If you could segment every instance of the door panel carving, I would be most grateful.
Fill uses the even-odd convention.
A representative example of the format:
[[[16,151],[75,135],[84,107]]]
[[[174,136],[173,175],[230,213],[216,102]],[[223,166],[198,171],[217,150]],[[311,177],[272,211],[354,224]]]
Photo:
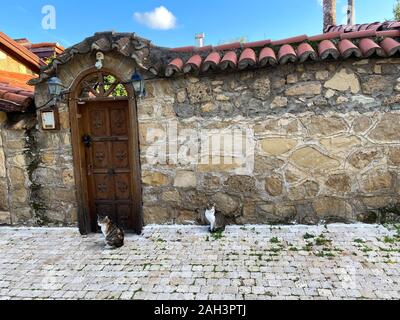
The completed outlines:
[[[102,169],[107,168],[109,167],[108,154],[108,147],[107,143],[103,142],[96,142],[94,143],[93,144],[93,168],[96,169]]]
[[[128,152],[129,150],[128,145],[128,141],[124,142],[117,142],[113,144],[113,154],[112,152],[113,160],[113,165],[115,168],[122,169],[128,169],[130,164],[129,163],[129,156]]]
[[[120,136],[126,136],[128,131],[127,120],[126,115],[127,117],[126,110],[118,108],[119,109],[114,109],[110,111],[111,117],[111,124],[110,122],[111,128],[111,135]]]

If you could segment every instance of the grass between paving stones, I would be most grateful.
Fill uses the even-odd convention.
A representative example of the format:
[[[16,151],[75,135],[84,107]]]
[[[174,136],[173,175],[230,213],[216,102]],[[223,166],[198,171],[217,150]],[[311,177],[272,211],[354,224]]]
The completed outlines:
[[[257,235],[258,235],[262,234],[258,231],[256,231],[256,228],[253,228],[249,230],[251,231],[251,232]],[[247,231],[247,229],[245,228],[243,229]]]
[[[306,233],[303,237],[305,240],[314,239],[315,237],[316,236],[308,233]]]
[[[340,249],[332,247],[332,240],[328,239],[325,234],[321,234],[317,236],[312,234],[307,233],[302,237],[306,240],[306,244],[301,250],[306,252],[313,253],[316,257],[332,259],[336,256],[335,253],[340,253],[344,251]],[[292,251],[299,251],[299,249],[295,247],[290,247],[289,250]]]
[[[355,239],[352,241],[356,244],[365,244],[366,242],[362,239]]]
[[[225,237],[224,236],[224,235],[222,231],[217,231],[219,232],[215,232],[211,234],[212,238],[215,240],[220,240]]]
[[[332,240],[327,239],[324,234],[322,234],[316,238],[315,241],[315,245],[320,246],[330,245],[332,242]]]
[[[375,238],[379,241],[389,246],[389,248],[379,247],[380,252],[395,253],[400,252],[399,248],[393,248],[393,246],[400,242],[400,224],[391,225],[389,224],[385,224],[384,227],[392,231],[396,231],[396,234],[393,236],[386,236],[383,238]],[[353,243],[356,248],[364,254],[364,256],[368,256],[373,250],[372,248],[368,246],[366,241],[358,238],[353,240]],[[392,264],[393,262],[390,255],[385,256],[388,260],[385,261],[385,263]],[[352,252],[353,256],[357,256],[358,254],[356,252]]]
[[[400,224],[396,224],[392,225],[384,225],[388,230],[392,231],[396,231],[396,234],[392,236],[385,236],[383,239],[377,238],[377,240],[385,244],[388,247],[379,247],[380,252],[388,253],[382,258],[385,258],[384,263],[387,264],[394,264],[398,263],[394,261],[391,259],[394,258],[391,254],[396,254],[400,252],[400,248],[396,245],[400,244]]]
[[[281,243],[281,241],[276,237],[274,237],[270,239],[270,243],[277,244]]]

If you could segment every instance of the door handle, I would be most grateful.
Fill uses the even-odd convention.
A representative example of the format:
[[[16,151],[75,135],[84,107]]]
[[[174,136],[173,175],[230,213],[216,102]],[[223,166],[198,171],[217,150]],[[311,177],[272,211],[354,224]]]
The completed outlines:
[[[92,137],[89,135],[85,135],[82,137],[82,141],[84,145],[88,148],[90,148],[92,145],[92,141],[93,143]]]
[[[114,168],[112,168],[108,170],[108,175],[110,176],[114,176],[116,173]]]

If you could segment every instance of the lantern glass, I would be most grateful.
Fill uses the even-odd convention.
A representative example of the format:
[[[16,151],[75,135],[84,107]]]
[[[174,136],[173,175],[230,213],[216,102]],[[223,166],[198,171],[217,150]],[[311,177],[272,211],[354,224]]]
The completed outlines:
[[[49,94],[54,97],[56,97],[60,96],[62,91],[63,87],[62,83],[60,79],[56,77],[53,77],[49,79],[47,83],[48,84]]]
[[[138,72],[135,72],[132,77],[132,84],[134,88],[135,92],[135,94],[139,97],[143,97],[144,93],[144,82],[141,76]]]

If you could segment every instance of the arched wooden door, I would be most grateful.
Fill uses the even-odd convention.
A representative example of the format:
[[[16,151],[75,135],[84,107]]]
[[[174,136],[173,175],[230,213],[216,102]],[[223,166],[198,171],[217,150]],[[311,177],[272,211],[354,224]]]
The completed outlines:
[[[142,217],[141,184],[139,158],[139,148],[135,105],[129,97],[128,90],[113,76],[97,72],[84,78],[78,88],[79,95],[76,100],[76,106],[78,129],[77,145],[79,144],[79,156],[83,207],[83,212],[86,216],[81,220],[88,224],[85,228],[92,232],[98,231],[97,220],[97,215],[106,215],[126,231],[133,231],[141,234],[143,224]]]

